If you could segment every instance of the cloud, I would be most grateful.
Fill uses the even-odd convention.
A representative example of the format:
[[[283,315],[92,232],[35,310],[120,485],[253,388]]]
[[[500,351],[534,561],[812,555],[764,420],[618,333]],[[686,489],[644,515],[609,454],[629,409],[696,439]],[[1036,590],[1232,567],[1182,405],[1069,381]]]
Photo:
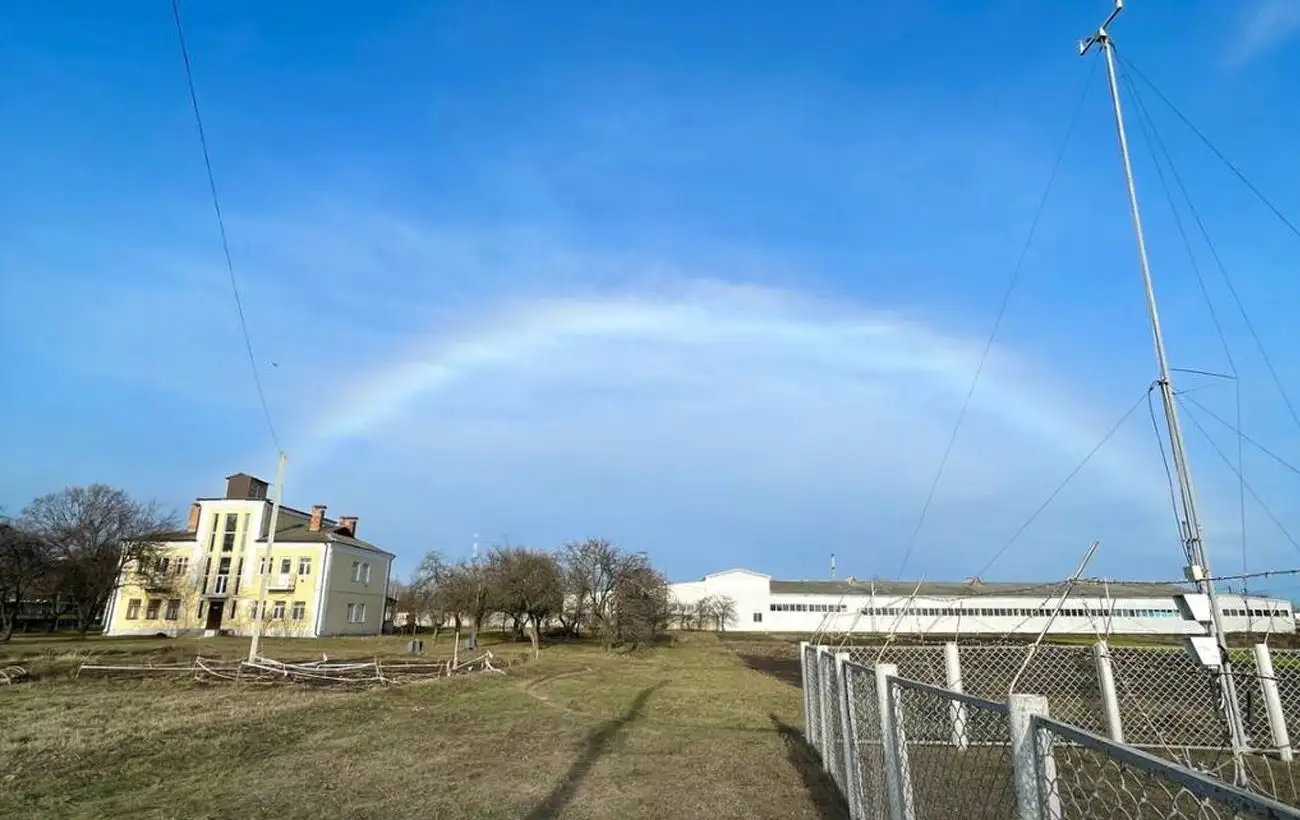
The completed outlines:
[[[1224,54],[1224,62],[1231,66],[1241,65],[1263,56],[1300,33],[1300,0],[1255,0],[1241,6],[1241,15],[1235,32],[1226,39],[1227,45]]]

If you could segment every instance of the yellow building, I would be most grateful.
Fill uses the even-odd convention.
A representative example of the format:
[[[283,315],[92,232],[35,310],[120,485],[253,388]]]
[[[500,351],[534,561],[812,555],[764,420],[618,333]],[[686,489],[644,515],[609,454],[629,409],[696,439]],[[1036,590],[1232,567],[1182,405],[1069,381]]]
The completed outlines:
[[[281,506],[270,558],[269,577],[265,573],[272,504],[267,498],[268,483],[240,472],[228,477],[225,498],[198,498],[191,507],[186,531],[163,534],[155,568],[147,574],[128,567],[105,613],[105,635],[250,634],[264,576],[267,580],[262,629],[265,636],[379,635],[384,622],[392,554],[356,537],[358,517],[325,518],[325,505],[315,505],[309,513]]]

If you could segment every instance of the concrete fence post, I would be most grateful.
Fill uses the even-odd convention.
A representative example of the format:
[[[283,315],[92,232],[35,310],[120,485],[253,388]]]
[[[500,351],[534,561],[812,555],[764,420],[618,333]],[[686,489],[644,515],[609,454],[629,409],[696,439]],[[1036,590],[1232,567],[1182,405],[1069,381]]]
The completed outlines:
[[[1049,717],[1048,700],[1042,695],[1011,694],[1008,702],[1017,814],[1018,820],[1060,820],[1062,814],[1059,796],[1055,790],[1056,775],[1055,762],[1049,745],[1040,746],[1034,727],[1034,716]]]
[[[914,805],[910,777],[910,770],[907,764],[906,738],[902,723],[901,702],[895,695],[891,682],[898,674],[897,665],[881,663],[875,666],[876,682],[881,728],[882,747],[891,820],[914,820]]]
[[[967,707],[963,702],[952,700],[949,707],[953,746],[960,750],[965,750],[968,746],[968,718]],[[959,651],[957,642],[947,642],[944,646],[944,654],[947,688],[958,693],[964,692]]]
[[[1269,724],[1275,747],[1282,761],[1290,763],[1293,759],[1293,750],[1291,746],[1270,652],[1266,643],[1256,643],[1254,649],[1257,671],[1265,703]]]
[[[850,655],[844,651],[835,655],[836,667],[837,698],[840,721],[841,751],[838,758],[842,763],[843,776],[841,786],[843,793],[850,805],[850,815],[853,816],[854,796],[857,790],[856,785],[859,775],[859,761],[855,752],[850,715],[852,703],[849,697],[848,671],[846,665],[850,659]]]
[[[1099,639],[1093,646],[1094,657],[1105,723],[1110,739],[1120,743],[1124,743],[1124,735],[1117,695],[1112,661],[1107,642]]]
[[[852,671],[846,668],[843,684],[846,706],[846,716],[848,728],[847,755],[852,762],[852,786],[849,796],[850,814],[851,820],[866,820],[865,790],[862,754],[858,740],[862,716],[858,708],[857,671]],[[868,734],[869,743],[872,736]],[[860,666],[853,669],[860,670]]]
[[[833,723],[836,719],[833,675],[834,669],[833,656],[828,648],[821,647],[818,659],[820,684],[821,724],[819,728],[821,758],[824,770],[835,780],[835,758],[836,750],[833,743]]]
[[[801,641],[799,645],[800,677],[803,702],[804,732],[805,740],[811,744],[812,738],[810,703],[810,681],[807,660],[807,650],[809,645],[807,641]]]

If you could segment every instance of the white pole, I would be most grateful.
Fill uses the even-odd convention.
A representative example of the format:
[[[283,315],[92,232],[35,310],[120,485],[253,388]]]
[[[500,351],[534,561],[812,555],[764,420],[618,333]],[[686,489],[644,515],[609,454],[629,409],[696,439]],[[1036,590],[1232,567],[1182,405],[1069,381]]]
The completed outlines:
[[[1158,369],[1156,384],[1161,396],[1173,464],[1181,502],[1181,534],[1188,563],[1187,574],[1208,598],[1210,606],[1209,636],[1215,639],[1220,655],[1221,708],[1228,725],[1234,763],[1236,785],[1245,786],[1248,782],[1244,761],[1245,734],[1222,619],[1222,614],[1202,534],[1196,498],[1177,411],[1173,386],[1157,307],[1129,150],[1114,59],[1114,47],[1106,28],[1123,9],[1123,0],[1116,0],[1114,10],[1095,34],[1081,44],[1080,55],[1088,53],[1094,43],[1099,45],[1105,61],[1122,162]]]
[[[890,684],[890,680],[899,674],[896,664],[878,663],[875,667],[876,682],[882,746],[891,820],[913,820],[914,816],[910,779],[904,760],[906,755],[905,740],[902,727],[898,726]]]
[[[256,661],[258,654],[272,559],[272,549],[274,545],[280,509],[282,504],[287,456],[282,449],[279,456],[275,485],[274,497],[262,570],[258,602],[254,613],[248,661],[252,663]]]
[[[1111,739],[1119,743],[1125,742],[1117,696],[1112,662],[1107,642],[1099,639],[1093,646],[1094,656],[1107,731]]]
[[[807,649],[809,645],[807,641],[801,641],[799,646],[801,678],[801,687],[803,698],[804,724],[805,730],[805,739],[811,740],[810,731],[811,726],[810,703],[809,675],[807,659]]]
[[[841,745],[839,758],[842,762],[842,779],[841,788],[852,809],[853,797],[855,793],[859,762],[853,752],[855,746],[852,742],[852,727],[849,717],[849,711],[853,706],[848,697],[848,685],[846,679],[847,670],[845,665],[851,657],[848,653],[843,652],[835,654],[835,663],[837,690],[836,695],[839,706]]]
[[[968,737],[967,733],[968,715],[965,703],[955,700],[950,703],[950,715],[953,744],[958,750],[968,749]],[[960,693],[964,692],[958,644],[954,641],[945,643],[944,648],[945,668],[947,685],[950,690]]]
[[[1062,816],[1059,796],[1053,787],[1056,777],[1054,758],[1049,751],[1038,749],[1032,720],[1034,716],[1049,716],[1048,699],[1041,695],[1011,694],[1008,701],[1017,812],[1018,820],[1058,820]]]
[[[1291,746],[1274,670],[1268,646],[1264,643],[1256,643],[1254,647],[1255,659],[1273,741],[1281,760],[1290,763],[1293,759],[1293,750]]]

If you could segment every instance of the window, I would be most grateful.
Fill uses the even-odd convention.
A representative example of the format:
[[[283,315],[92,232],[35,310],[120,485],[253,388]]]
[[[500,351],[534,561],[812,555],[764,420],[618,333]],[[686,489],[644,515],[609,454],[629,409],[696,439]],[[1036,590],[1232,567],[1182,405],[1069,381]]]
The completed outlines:
[[[262,576],[265,574],[267,565],[267,559],[264,555],[259,562],[258,576]]]
[[[281,575],[287,575],[291,573],[292,569],[292,560],[289,558],[282,558],[280,562],[279,571]]]
[[[228,614],[228,617],[232,619],[236,617],[237,611],[237,601],[231,601]]]
[[[355,611],[356,605],[352,603],[348,603],[346,606],[346,620],[349,624],[355,622]]]
[[[181,602],[180,599],[168,599],[167,606],[165,613],[165,619],[171,621],[179,620],[179,611]]]
[[[273,603],[272,614],[272,620],[283,620],[285,612],[285,601],[282,600],[278,600]]]
[[[256,599],[248,601],[248,616],[250,620],[257,620],[257,601]]]
[[[222,544],[222,552],[232,552],[235,544],[238,519],[236,514],[230,513],[225,516],[225,525]]]
[[[164,575],[169,571],[170,565],[170,558],[167,556],[163,556],[158,559],[156,565],[158,573]]]
[[[146,620],[158,620],[161,605],[161,601],[156,599],[150,599],[148,603],[146,611]]]
[[[304,620],[305,614],[305,601],[295,601],[293,604],[291,617],[293,621],[300,621]]]
[[[240,586],[244,565],[244,559],[242,556],[238,562],[237,568],[235,573],[234,594],[238,594]]]
[[[352,623],[362,623],[365,621],[366,609],[365,603],[356,603],[358,604],[347,603],[346,614],[347,622]]]
[[[179,557],[175,559],[174,568],[174,574],[177,576],[181,576],[185,575],[189,567],[189,557]]]
[[[138,599],[131,599],[128,603],[126,617],[129,620],[134,620],[139,618],[140,613],[141,601]]]
[[[247,544],[249,536],[249,531],[250,513],[243,513],[242,527],[240,541],[240,551],[243,552]]]
[[[360,623],[365,622],[366,618],[366,603],[359,603],[357,606],[357,622]]]
[[[354,561],[352,564],[351,572],[352,582],[360,582],[361,576],[361,563]]]
[[[763,618],[761,612],[753,612],[753,623],[761,623]]]
[[[311,557],[300,557],[298,564],[298,574],[301,576],[305,576],[310,574],[311,566]]]
[[[208,542],[208,551],[212,551],[215,547],[220,521],[220,513],[214,513],[212,517]]]

